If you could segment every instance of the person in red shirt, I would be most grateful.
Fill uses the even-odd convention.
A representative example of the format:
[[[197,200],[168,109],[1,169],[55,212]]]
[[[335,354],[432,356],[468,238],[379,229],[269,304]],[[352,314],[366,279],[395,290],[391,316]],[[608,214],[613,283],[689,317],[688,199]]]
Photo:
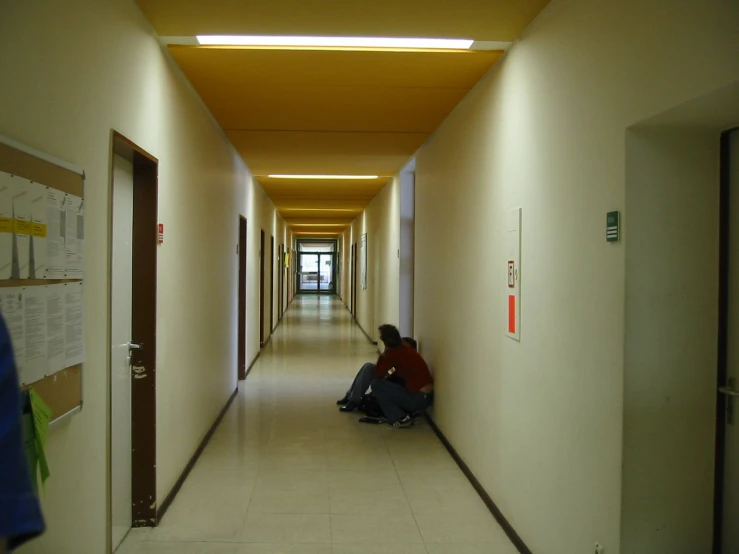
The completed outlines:
[[[352,412],[359,409],[360,405],[372,382],[375,378],[375,371],[377,365],[385,354],[381,354],[376,364],[369,362],[362,366],[351,385],[342,399],[339,400],[335,403],[340,406],[339,410],[342,412]],[[403,337],[402,342],[417,350],[417,342],[411,337]],[[394,380],[391,375],[390,379],[402,383],[402,380],[396,377]]]
[[[378,401],[389,424],[398,428],[407,427],[413,424],[413,419],[410,414],[422,411],[429,407],[433,401],[433,380],[426,362],[416,350],[403,342],[397,328],[392,325],[386,324],[379,327],[380,337],[385,346],[385,351],[378,361],[375,370],[375,380],[371,383],[372,394]],[[404,385],[398,384],[401,379]]]

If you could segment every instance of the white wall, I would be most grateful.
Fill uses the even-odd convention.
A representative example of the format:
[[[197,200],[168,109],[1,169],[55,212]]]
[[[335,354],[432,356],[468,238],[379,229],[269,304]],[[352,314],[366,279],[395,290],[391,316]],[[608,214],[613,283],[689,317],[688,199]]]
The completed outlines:
[[[352,234],[353,228],[349,227],[341,236],[339,240],[342,242],[341,262],[342,266],[341,287],[341,297],[346,307],[349,308],[351,303],[352,292],[351,269],[351,253],[353,242]]]
[[[85,313],[87,358],[84,387],[84,411],[50,432],[48,454],[52,475],[42,499],[49,532],[23,552],[95,554],[106,552],[108,408],[109,367],[107,339],[109,204],[111,129],[115,129],[159,158],[159,217],[166,227],[165,243],[159,250],[157,395],[158,405],[158,501],[166,495],[236,385],[237,325],[237,266],[238,216],[241,212],[249,218],[249,288],[248,361],[258,352],[258,307],[257,229],[274,221],[261,221],[272,206],[185,81],[163,53],[147,22],[130,0],[76,0],[72,2],[30,2],[7,0],[0,3],[0,133],[86,169],[86,222]]]
[[[628,226],[629,215],[625,209],[625,131],[629,125],[739,79],[737,22],[739,6],[736,2],[647,0],[643,2],[593,2],[589,0],[554,0],[492,72],[470,93],[418,154],[416,172],[416,239],[415,330],[437,379],[435,415],[438,424],[532,551],[553,554],[589,553],[597,539],[613,554],[622,551],[620,522],[624,359],[625,243],[609,246],[604,240],[606,211],[621,210]],[[504,218],[509,207],[522,206],[522,341],[517,343],[504,336],[505,265]]]
[[[719,194],[719,133],[709,129],[663,127],[630,131],[627,138],[626,198],[628,241],[626,260],[626,322],[624,388],[624,434],[622,551],[629,554],[710,552],[712,537],[716,380],[718,332]]]
[[[400,237],[400,177],[395,177],[372,201],[344,235],[351,244],[357,242],[357,305],[358,323],[373,340],[379,340],[377,326],[386,323],[399,325],[400,263],[399,259]],[[367,289],[361,288],[361,235],[367,233],[367,260],[368,266]],[[344,257],[347,269],[349,270],[350,251]],[[350,292],[345,300],[349,304]],[[351,274],[346,271],[347,280]]]
[[[271,297],[272,278],[269,265],[273,263],[275,283],[279,277],[276,259],[271,257],[271,236],[275,237],[275,253],[279,252],[279,239],[288,232],[286,224],[277,211],[274,205],[258,183],[251,178],[250,196],[247,202],[248,210],[247,216],[248,232],[248,283],[247,368],[260,351],[259,321],[260,305],[259,293],[260,287],[260,256],[265,255],[264,271],[264,341],[268,341],[271,335],[270,322],[270,310],[274,310],[274,324],[277,325],[277,314],[278,292],[277,285],[275,285],[273,301],[270,305]],[[261,246],[260,238],[262,229],[265,234],[264,252],[260,252]]]
[[[277,308],[278,304],[278,288],[277,281],[279,277],[276,256],[279,250],[281,236],[287,231],[284,222],[279,215],[275,207],[261,188],[257,186],[258,190],[255,195],[256,207],[255,213],[257,225],[254,230],[255,244],[255,253],[259,254],[260,244],[260,233],[262,229],[265,234],[264,255],[264,341],[268,341],[272,333],[272,326],[276,326],[278,322]],[[257,264],[255,277],[258,288],[259,279],[259,267]],[[257,315],[257,347],[258,349],[259,321]],[[274,237],[274,250],[275,256],[272,256],[272,248],[271,241]],[[259,311],[258,295],[254,310]]]
[[[400,175],[400,203],[399,276],[400,283],[399,294],[399,328],[403,336],[412,336],[414,329],[414,270],[415,218],[415,173],[411,171],[403,171]]]

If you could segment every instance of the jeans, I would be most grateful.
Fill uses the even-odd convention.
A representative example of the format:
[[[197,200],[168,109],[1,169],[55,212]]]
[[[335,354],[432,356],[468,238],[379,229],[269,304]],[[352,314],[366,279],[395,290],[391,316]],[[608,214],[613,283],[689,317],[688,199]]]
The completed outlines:
[[[359,404],[364,394],[366,393],[375,377],[374,375],[376,366],[374,363],[365,363],[357,374],[351,386],[345,394],[351,403]]]
[[[426,393],[420,392],[410,393],[403,386],[383,380],[375,380],[371,382],[372,389],[372,393],[377,399],[388,422],[393,422],[403,418],[407,414],[422,411],[429,407],[433,401],[433,393]]]

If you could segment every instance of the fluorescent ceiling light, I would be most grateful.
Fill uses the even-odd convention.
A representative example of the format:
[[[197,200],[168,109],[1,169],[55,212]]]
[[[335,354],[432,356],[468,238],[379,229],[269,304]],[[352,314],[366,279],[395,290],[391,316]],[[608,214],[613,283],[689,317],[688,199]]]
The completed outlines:
[[[363,210],[360,208],[348,209],[326,208],[282,208],[278,211],[290,211],[290,212],[294,211],[301,212],[305,211],[332,212],[359,212]]]
[[[288,223],[289,226],[296,227],[347,227],[350,223]]]
[[[380,48],[403,49],[437,49],[468,50],[474,42],[473,40],[457,39],[371,37],[328,37],[306,36],[259,36],[237,35],[200,35],[196,37],[200,45],[231,46],[282,47],[310,47],[333,48]]]
[[[330,180],[366,180],[377,179],[380,177],[376,175],[297,175],[273,174],[268,176],[269,178],[278,179],[307,179]]]

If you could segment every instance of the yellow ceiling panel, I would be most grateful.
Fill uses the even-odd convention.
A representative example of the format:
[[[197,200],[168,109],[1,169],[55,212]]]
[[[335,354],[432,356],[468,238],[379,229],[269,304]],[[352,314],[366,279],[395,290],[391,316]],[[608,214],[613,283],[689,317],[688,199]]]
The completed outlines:
[[[429,134],[411,133],[357,133],[242,131],[226,131],[229,138],[256,176],[265,176],[271,174],[313,174],[374,175],[393,176],[419,148],[427,138]]]
[[[258,1],[236,0],[137,0],[138,4],[161,36],[191,36],[199,34],[240,34],[427,37],[442,38],[464,38],[495,41],[514,41],[550,0],[401,0],[341,0],[280,0]]]
[[[325,217],[284,217],[285,221],[288,225],[297,226],[304,226],[323,227],[321,226],[334,227],[347,226],[351,224],[354,218],[344,216],[335,218]]]
[[[270,86],[253,87],[241,95],[223,88],[200,92],[203,99],[210,107],[213,114],[225,130],[284,130],[288,131],[409,132],[429,134],[435,130],[467,93],[467,89],[419,89],[308,87],[274,88]]]
[[[343,225],[357,217],[362,210],[415,153],[468,92],[502,56],[502,51],[428,52],[261,49],[169,46],[169,51],[284,217],[295,222],[295,232],[335,237],[328,223]],[[463,38],[484,41],[513,42],[550,0],[336,0],[273,0],[257,2],[242,0],[136,0],[160,36],[189,37],[199,34],[306,35]],[[386,177],[372,181],[315,181],[273,180],[265,177],[271,174],[368,174]]]
[[[341,235],[346,229],[338,229],[335,231],[322,231],[318,229],[293,229],[292,231],[294,235],[298,235],[302,238],[308,238],[319,237],[325,239],[335,238]]]
[[[327,221],[352,221],[361,214],[367,202],[367,198],[358,198],[352,199],[342,198],[336,199],[322,197],[318,198],[301,198],[275,197],[273,200],[278,210],[287,221],[294,220],[300,221],[321,219]]]
[[[204,101],[224,129],[255,130],[409,132],[429,134],[434,131],[480,77],[485,74],[499,57],[500,52],[422,53],[282,51],[172,47],[171,51]]]
[[[260,183],[267,194],[274,199],[283,198],[300,199],[330,198],[337,199],[371,199],[388,183],[389,179],[343,181],[339,180],[303,180],[258,178]]]
[[[331,215],[335,215],[340,217],[344,214],[359,214],[366,205],[363,199],[349,198],[328,200],[284,197],[274,199],[275,206],[287,217],[291,216],[298,217],[319,217],[318,212],[325,212]]]
[[[265,50],[179,46],[168,46],[171,54],[198,90],[225,87],[241,92],[257,87],[307,86],[346,87],[378,86],[404,88],[472,88],[502,55],[501,51],[429,52],[335,51]]]

